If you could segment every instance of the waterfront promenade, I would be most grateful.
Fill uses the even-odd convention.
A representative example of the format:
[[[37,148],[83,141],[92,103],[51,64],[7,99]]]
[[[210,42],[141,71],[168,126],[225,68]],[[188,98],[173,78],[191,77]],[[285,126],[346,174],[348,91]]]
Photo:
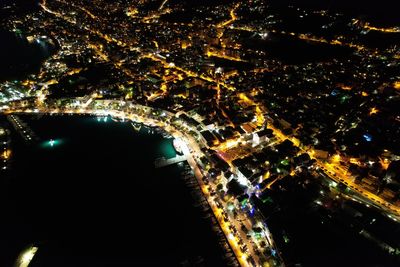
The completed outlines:
[[[258,253],[261,249],[254,240],[250,240],[243,231],[238,231],[239,223],[232,217],[227,215],[226,205],[220,205],[223,200],[215,197],[215,185],[210,183],[205,184],[203,180],[207,179],[205,175],[205,171],[199,166],[198,161],[204,154],[201,149],[201,145],[192,136],[180,129],[174,126],[171,121],[176,118],[174,113],[141,105],[137,105],[118,100],[104,100],[103,102],[97,101],[97,107],[94,106],[94,100],[90,105],[69,107],[53,106],[52,108],[41,106],[35,106],[35,108],[20,107],[16,105],[5,110],[4,113],[9,114],[17,113],[40,114],[83,114],[99,116],[110,116],[122,120],[130,120],[136,122],[142,123],[149,126],[162,128],[175,138],[180,139],[183,143],[182,149],[183,155],[191,167],[206,199],[225,235],[226,239],[233,251],[237,260],[241,266],[268,266],[268,262],[264,259],[260,258]],[[271,234],[262,221],[257,221],[254,225],[244,212],[239,211],[240,215],[249,227],[262,227],[266,236],[266,241],[271,250],[278,251],[275,245]],[[276,258],[277,266],[284,266],[278,252]],[[240,243],[245,243],[248,249],[244,250]]]

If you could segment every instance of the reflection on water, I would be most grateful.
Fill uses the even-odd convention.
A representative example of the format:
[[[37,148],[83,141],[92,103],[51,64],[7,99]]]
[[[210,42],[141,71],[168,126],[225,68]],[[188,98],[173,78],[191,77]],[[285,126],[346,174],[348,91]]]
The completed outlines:
[[[209,219],[204,219],[201,209],[194,207],[194,200],[181,177],[182,168],[176,165],[158,169],[154,168],[154,160],[173,152],[172,143],[155,132],[151,134],[145,126],[138,133],[129,122],[117,122],[110,119],[97,121],[97,117],[80,116],[45,116],[34,119],[21,115],[20,118],[28,124],[41,140],[36,143],[27,144],[15,132],[13,136],[13,165],[8,177],[0,179],[0,202],[1,218],[8,218],[0,221],[0,266],[11,266],[22,249],[28,244],[33,243],[40,248],[28,267],[105,266],[180,266],[183,261],[196,267],[197,262],[202,262],[202,266],[225,266],[224,255]],[[50,140],[55,141],[51,147]]]
[[[38,247],[32,246],[30,246],[30,247],[22,251],[19,256],[15,264],[15,267],[28,267],[33,258],[38,250]]]

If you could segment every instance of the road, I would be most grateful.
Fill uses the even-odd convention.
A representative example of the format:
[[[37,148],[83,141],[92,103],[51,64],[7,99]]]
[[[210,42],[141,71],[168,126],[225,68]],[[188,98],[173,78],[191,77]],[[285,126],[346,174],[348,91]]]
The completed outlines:
[[[67,109],[63,109],[59,107],[54,109],[47,109],[42,106],[40,110],[24,109],[7,110],[7,113],[15,113],[24,112],[37,114],[42,113],[57,114],[55,113],[104,115],[108,114],[119,119],[127,119],[153,126],[157,126],[169,132],[174,138],[178,138],[186,144],[182,146],[182,151],[193,171],[199,185],[220,226],[224,233],[226,238],[240,265],[245,267],[256,266],[263,266],[263,263],[255,251],[260,249],[259,244],[253,240],[248,238],[246,234],[241,229],[241,221],[250,231],[253,227],[253,224],[245,212],[239,212],[241,220],[239,221],[232,216],[229,216],[226,204],[223,200],[211,195],[213,190],[215,192],[216,185],[210,183],[206,185],[203,180],[204,176],[203,172],[197,163],[195,159],[204,156],[198,144],[193,137],[177,129],[165,121],[147,117],[143,114],[135,113],[135,110],[124,111],[120,110],[93,110],[87,107],[83,108]],[[265,233],[266,242],[276,250],[271,235],[266,227],[260,221],[258,226],[262,227]],[[148,114],[151,114],[151,108],[140,105],[139,110],[148,109]],[[249,250],[243,251],[240,246],[239,242],[246,245]],[[250,256],[255,262],[248,261]],[[166,112],[167,116],[175,116]],[[119,103],[121,101],[114,101]],[[223,205],[218,203],[224,203]]]
[[[352,189],[358,192],[367,200],[372,202],[388,214],[400,217],[400,207],[395,206],[376,195],[366,190],[359,185],[354,183],[354,179],[344,171],[339,164],[335,163],[324,162],[314,157],[311,149],[304,149],[299,140],[293,137],[284,135],[280,130],[273,127],[271,121],[268,121],[268,126],[281,141],[288,139],[292,141],[302,152],[309,154],[311,158],[315,158],[319,167],[324,170],[331,179],[337,182],[343,182]],[[184,74],[188,77],[195,77],[216,84],[218,88],[224,88],[231,91],[236,91],[236,88],[232,85],[204,74],[197,73],[183,67],[176,66],[174,62],[168,62],[155,52],[153,53],[144,53],[139,56],[141,58],[147,58],[160,63],[167,69],[172,69]],[[214,204],[217,205],[210,196],[209,189],[203,184],[202,189],[204,194],[209,202],[211,207],[223,230],[240,263],[247,267],[246,254],[240,251],[237,242],[237,238],[232,233],[224,220],[220,221],[221,213],[220,208],[215,209]],[[203,175],[194,158],[202,155],[202,152],[191,138],[181,133],[180,135],[195,153],[193,153],[192,160],[188,160],[196,175],[197,179],[201,185]],[[133,43],[128,43],[96,30],[85,26],[85,30],[107,42],[112,43],[120,47],[129,47],[141,52],[139,48],[135,48]],[[241,94],[241,100],[250,104],[256,106],[256,113],[257,125],[262,125],[266,121],[264,108],[245,95]],[[174,129],[166,124],[132,114],[124,114],[123,117],[159,126],[171,131]],[[230,11],[230,19],[221,23],[216,26],[222,37],[224,29],[233,23],[237,19],[236,11],[239,6],[237,3]],[[51,10],[48,6],[46,0],[42,0],[40,4],[43,10],[72,24],[76,24],[75,20],[59,12]],[[90,46],[98,55],[100,59],[111,62],[109,57],[100,44],[90,44]],[[130,77],[135,77],[128,68],[123,68],[121,62],[112,62],[116,68],[121,70]],[[237,140],[233,140],[218,146],[215,150],[223,150],[237,145]],[[290,33],[292,35],[297,35],[301,39],[323,42],[329,42],[321,39],[315,40],[309,36],[300,34]],[[95,15],[84,9],[76,6],[94,20],[98,19]],[[254,259],[258,259],[252,249],[255,245],[249,246],[249,253]],[[270,246],[274,247],[271,235],[266,227],[266,238],[271,239]],[[332,41],[332,44],[339,45],[345,45],[337,41]],[[231,219],[233,225],[237,228],[236,221]],[[90,113],[90,110],[85,110],[81,113]],[[244,234],[238,231],[241,237]],[[247,236],[240,239],[246,240]],[[347,44],[353,46],[357,48],[354,44]],[[165,0],[163,4],[160,8],[167,2]],[[243,218],[247,225],[246,218]],[[218,91],[218,95],[222,94]],[[113,111],[105,111],[110,113]],[[115,116],[119,115],[115,112]],[[225,205],[222,209],[226,209]]]
[[[203,180],[202,180],[204,176],[202,172],[194,159],[187,146],[184,146],[183,151],[184,155],[186,155],[188,163],[191,167],[205,197],[218,221],[218,222],[226,237],[241,266],[250,266],[246,260],[247,259],[247,255],[241,251],[240,246],[238,243],[238,240],[232,232],[232,231],[229,227],[230,223],[225,221],[223,215],[224,211],[218,207],[215,201],[211,195],[211,193],[207,185],[204,184]]]
[[[272,121],[267,121],[269,122],[267,127],[273,131],[275,136],[282,141],[287,139],[293,142],[294,145],[302,151],[300,152],[306,153],[313,159],[315,159],[318,167],[322,169],[329,178],[338,183],[343,183],[360,194],[366,199],[370,201],[377,207],[383,211],[388,215],[392,216],[400,220],[400,207],[396,206],[392,204],[375,194],[365,189],[359,184],[354,183],[354,178],[337,162],[332,162],[324,161],[313,156],[313,148],[305,149],[297,138],[291,137],[283,134],[280,130],[276,128],[272,125]]]

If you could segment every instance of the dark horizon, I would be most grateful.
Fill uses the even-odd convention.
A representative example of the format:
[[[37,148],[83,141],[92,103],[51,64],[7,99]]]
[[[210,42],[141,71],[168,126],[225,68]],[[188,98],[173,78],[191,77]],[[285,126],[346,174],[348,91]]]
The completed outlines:
[[[272,0],[271,3],[281,6],[290,5],[309,8],[319,8],[329,10],[329,11],[340,12],[358,17],[365,17],[372,20],[372,22],[379,23],[396,26],[400,23],[400,17],[398,13],[398,6],[399,2],[395,0],[383,0],[378,2],[374,1],[373,2],[362,0],[328,0],[324,1],[316,0]]]

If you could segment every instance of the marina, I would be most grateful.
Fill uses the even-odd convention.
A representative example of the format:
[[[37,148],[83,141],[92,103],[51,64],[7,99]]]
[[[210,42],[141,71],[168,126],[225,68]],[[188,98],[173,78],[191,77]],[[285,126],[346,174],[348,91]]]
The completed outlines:
[[[6,189],[10,194],[2,194],[0,206],[6,213],[10,220],[0,222],[0,247],[5,255],[16,255],[6,258],[0,255],[0,266],[7,266],[16,260],[18,254],[33,241],[39,252],[35,256],[29,266],[51,267],[56,266],[64,267],[69,261],[75,266],[88,266],[89,262],[95,263],[110,262],[114,267],[119,261],[127,265],[149,262],[155,265],[172,266],[200,264],[204,266],[230,266],[223,238],[219,233],[215,221],[210,218],[204,201],[198,193],[190,193],[197,190],[194,177],[185,166],[173,165],[158,169],[154,168],[154,159],[163,156],[168,157],[175,154],[171,139],[164,139],[155,129],[153,135],[146,130],[135,131],[130,124],[108,120],[97,121],[97,116],[52,116],[46,115],[40,118],[34,115],[18,115],[19,121],[23,121],[46,142],[34,141],[28,145],[17,130],[12,131],[13,163],[6,177],[14,177],[10,185],[5,178],[0,181],[2,190]],[[156,240],[163,240],[170,245],[156,250],[150,248]],[[34,209],[25,209],[27,203],[34,203]],[[29,236],[23,229],[35,229]],[[49,146],[49,140],[55,140],[54,146]],[[197,208],[198,199],[203,204]],[[10,240],[14,240],[15,245],[10,246]],[[11,215],[16,211],[26,211]],[[26,151],[21,155],[21,148]]]

